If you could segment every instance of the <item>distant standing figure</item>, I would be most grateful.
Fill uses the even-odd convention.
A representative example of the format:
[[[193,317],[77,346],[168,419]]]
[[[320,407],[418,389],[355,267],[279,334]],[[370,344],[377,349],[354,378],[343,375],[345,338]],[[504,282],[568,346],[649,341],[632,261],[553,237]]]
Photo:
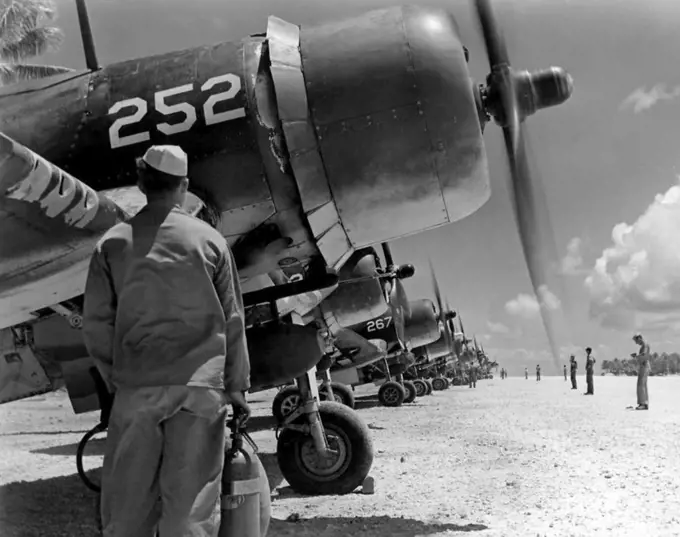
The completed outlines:
[[[633,339],[640,347],[639,352],[635,356],[637,360],[638,364],[637,391],[637,397],[638,405],[635,410],[648,410],[649,406],[649,401],[647,384],[650,364],[650,349],[649,344],[645,342],[643,338],[640,334],[636,334]]]
[[[566,364],[564,364],[563,369],[564,376],[564,380],[567,381],[567,369]]]
[[[574,355],[571,355],[570,360],[570,369],[572,388],[570,389],[574,390],[577,389],[577,381],[576,377],[577,369],[577,363]]]
[[[469,388],[476,388],[477,373],[475,364],[471,364],[470,366],[469,375]]]
[[[594,370],[595,359],[592,355],[592,350],[589,346],[586,350],[586,374],[587,390],[585,395],[594,395],[594,382],[593,378]]]
[[[537,365],[536,368],[536,380],[539,381],[541,380],[541,376],[540,365]]]
[[[525,379],[528,379],[528,369],[529,368],[525,367]]]

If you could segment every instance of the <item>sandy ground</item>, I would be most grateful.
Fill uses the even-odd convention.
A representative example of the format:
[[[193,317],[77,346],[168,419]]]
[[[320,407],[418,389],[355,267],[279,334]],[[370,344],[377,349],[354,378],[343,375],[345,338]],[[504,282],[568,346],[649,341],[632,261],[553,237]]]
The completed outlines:
[[[680,377],[650,378],[651,411],[633,412],[624,407],[635,403],[635,377],[596,377],[596,396],[584,397],[581,390],[572,392],[562,378],[552,377],[539,382],[513,378],[480,381],[476,390],[457,386],[397,409],[380,408],[368,389],[358,389],[358,411],[372,430],[376,456],[372,472],[376,482],[375,495],[352,494],[341,497],[301,497],[291,492],[276,469],[274,432],[264,430],[253,433],[274,488],[273,519],[269,537],[296,536],[418,537],[475,534],[482,536],[680,536]],[[82,485],[75,473],[75,447],[83,433],[97,421],[97,415],[74,416],[64,393],[58,393],[0,406],[0,537],[95,537],[95,495]],[[256,415],[265,416],[273,396],[272,392],[251,396]],[[101,465],[101,443],[94,442],[87,458],[88,469]]]

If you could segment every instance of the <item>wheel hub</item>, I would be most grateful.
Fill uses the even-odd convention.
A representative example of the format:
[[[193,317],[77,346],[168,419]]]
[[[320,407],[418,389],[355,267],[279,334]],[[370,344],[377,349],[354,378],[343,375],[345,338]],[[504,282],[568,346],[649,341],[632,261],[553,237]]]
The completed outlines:
[[[312,439],[310,438],[304,443],[301,449],[301,459],[305,467],[317,476],[330,476],[338,472],[345,464],[348,458],[348,450],[346,444],[341,437],[327,429],[326,434],[329,447],[331,451],[327,457],[321,456],[315,447]]]
[[[296,394],[291,394],[291,395],[283,399],[281,403],[281,412],[284,417],[289,415],[295,411],[299,407],[300,403],[300,396]]]
[[[390,403],[394,403],[398,401],[399,399],[399,394],[397,388],[392,387],[388,387],[388,388],[384,390],[383,395],[385,402]]]

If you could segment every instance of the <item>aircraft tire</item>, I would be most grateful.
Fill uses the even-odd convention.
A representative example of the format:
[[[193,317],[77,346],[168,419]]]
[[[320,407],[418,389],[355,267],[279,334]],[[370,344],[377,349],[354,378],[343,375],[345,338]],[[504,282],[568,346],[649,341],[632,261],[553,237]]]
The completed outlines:
[[[410,381],[403,381],[403,385],[406,391],[406,396],[403,403],[410,403],[414,402],[417,396],[417,391],[416,387],[414,383]]]
[[[285,417],[292,413],[300,405],[300,391],[296,385],[289,385],[281,389],[274,398],[272,405],[272,413],[278,423],[282,423],[284,421]]]
[[[393,381],[387,381],[381,385],[378,394],[378,399],[383,406],[390,407],[397,407],[401,406],[406,398],[406,389],[399,382]]]
[[[319,415],[331,448],[339,453],[332,456],[330,468],[325,460],[320,460],[315,450],[312,437],[297,430],[285,429],[280,434],[277,447],[277,456],[281,473],[293,490],[300,494],[313,495],[338,495],[350,493],[363,483],[371,468],[374,456],[373,447],[369,429],[355,411],[340,403],[328,401],[319,403]]]
[[[433,391],[433,385],[431,380],[429,379],[423,379],[427,386],[427,391],[426,395],[431,395]]]
[[[432,386],[435,391],[441,391],[446,389],[447,387],[446,382],[443,378],[439,377],[438,377],[432,380]]]
[[[338,382],[331,382],[331,386],[334,395],[335,401],[344,405],[351,409],[355,409],[355,398],[353,390],[345,384]],[[325,401],[329,400],[323,385],[319,387],[320,400]]]
[[[446,389],[448,387],[446,384],[446,379],[445,381],[442,377],[439,377],[432,379],[432,389],[439,392]]]
[[[417,397],[422,397],[426,395],[427,395],[427,391],[428,389],[427,385],[424,380],[420,379],[415,379],[412,381],[416,389],[417,395]]]

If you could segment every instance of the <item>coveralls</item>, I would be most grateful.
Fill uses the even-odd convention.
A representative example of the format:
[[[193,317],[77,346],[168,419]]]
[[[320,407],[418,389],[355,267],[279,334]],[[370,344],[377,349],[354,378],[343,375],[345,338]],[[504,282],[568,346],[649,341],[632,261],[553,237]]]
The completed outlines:
[[[250,369],[241,292],[235,261],[224,238],[215,229],[176,206],[151,201],[130,221],[113,226],[97,244],[90,265],[85,292],[83,334],[87,349],[115,397],[111,413],[102,474],[101,514],[104,537],[154,537],[156,529],[162,537],[209,537],[218,531],[227,410],[225,392],[248,391]]]
[[[637,401],[639,406],[643,406],[648,408],[649,404],[648,390],[647,385],[650,366],[650,346],[644,341],[640,346],[640,348],[637,359],[638,363],[637,392]]]
[[[572,360],[570,364],[570,368],[571,378],[572,388],[570,389],[577,389],[577,380],[576,376],[577,370],[577,362],[576,360]]]
[[[594,395],[594,378],[593,380],[595,358],[591,355],[588,355],[586,359],[586,374],[587,390],[586,394]]]
[[[563,367],[564,379],[566,382],[567,380],[567,370],[566,363]]]
[[[477,372],[475,364],[470,366],[469,375],[469,388],[476,388]]]
[[[541,380],[540,371],[540,365],[537,365],[536,370],[536,380],[539,381]]]

